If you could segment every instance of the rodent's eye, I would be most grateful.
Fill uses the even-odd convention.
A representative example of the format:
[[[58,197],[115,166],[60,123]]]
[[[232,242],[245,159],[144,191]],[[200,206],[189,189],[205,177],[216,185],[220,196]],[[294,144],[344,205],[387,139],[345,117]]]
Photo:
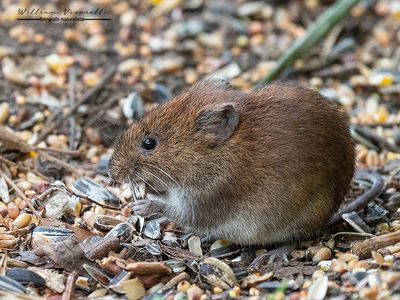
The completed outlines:
[[[141,147],[145,150],[150,151],[154,149],[156,147],[157,143],[155,139],[151,137],[145,137],[143,141],[142,142]]]

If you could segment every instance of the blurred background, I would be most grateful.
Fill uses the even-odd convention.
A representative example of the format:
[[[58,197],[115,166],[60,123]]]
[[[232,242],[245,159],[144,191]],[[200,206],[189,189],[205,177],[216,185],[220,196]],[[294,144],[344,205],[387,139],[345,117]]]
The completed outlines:
[[[227,1],[187,0],[116,1],[110,0],[72,1],[20,1],[2,0],[0,12],[0,122],[14,129],[23,140],[40,145],[59,148],[85,150],[91,163],[96,163],[121,130],[151,107],[167,100],[181,89],[209,76],[226,79],[239,89],[251,89],[276,66],[276,61],[334,1],[313,0],[271,1]],[[399,79],[400,1],[382,1],[363,0],[353,7],[343,22],[339,22],[321,41],[304,53],[280,74],[281,79],[298,81],[318,90],[330,100],[338,102],[349,114],[353,125],[367,125],[353,128],[353,133],[359,141],[357,151],[360,164],[376,166],[398,157],[400,115],[398,111],[400,86]],[[89,90],[101,87],[80,103]],[[64,119],[46,131],[64,113]]]

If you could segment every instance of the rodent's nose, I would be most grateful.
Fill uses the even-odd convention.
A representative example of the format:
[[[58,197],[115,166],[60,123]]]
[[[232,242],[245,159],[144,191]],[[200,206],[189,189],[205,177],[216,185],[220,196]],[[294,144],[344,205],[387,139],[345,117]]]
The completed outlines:
[[[114,154],[110,159],[107,166],[107,173],[110,178],[118,182],[123,182],[131,172],[130,163],[126,163],[126,161],[114,157]]]

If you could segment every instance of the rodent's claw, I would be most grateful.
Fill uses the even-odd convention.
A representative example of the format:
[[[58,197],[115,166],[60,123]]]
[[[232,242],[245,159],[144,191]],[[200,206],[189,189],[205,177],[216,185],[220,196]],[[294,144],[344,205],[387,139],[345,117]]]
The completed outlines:
[[[151,197],[153,198],[147,198],[142,200],[138,200],[134,203],[133,208],[135,215],[138,215],[145,218],[158,214],[163,214],[165,205],[164,201]]]
[[[268,264],[274,263],[275,261],[276,260],[280,258],[282,260],[286,263],[290,262],[289,261],[288,258],[288,254],[284,253],[275,253],[277,254],[272,254],[269,259]]]
[[[250,267],[257,269],[261,267],[262,266],[267,264],[267,258],[268,260],[268,264],[271,264],[278,260],[279,260],[283,261],[286,265],[289,261],[288,258],[289,253],[294,249],[296,245],[294,244],[288,244],[290,245],[285,245],[267,252],[267,253],[261,255],[255,258],[253,262],[251,263]]]

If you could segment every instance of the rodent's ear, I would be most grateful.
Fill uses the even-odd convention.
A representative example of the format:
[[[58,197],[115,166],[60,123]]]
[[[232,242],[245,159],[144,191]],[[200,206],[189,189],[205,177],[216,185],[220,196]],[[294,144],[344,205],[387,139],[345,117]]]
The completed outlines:
[[[231,137],[239,123],[239,112],[230,104],[222,104],[220,106],[202,111],[199,114],[196,119],[196,124],[199,132],[201,132],[210,143],[212,147],[227,140]]]

